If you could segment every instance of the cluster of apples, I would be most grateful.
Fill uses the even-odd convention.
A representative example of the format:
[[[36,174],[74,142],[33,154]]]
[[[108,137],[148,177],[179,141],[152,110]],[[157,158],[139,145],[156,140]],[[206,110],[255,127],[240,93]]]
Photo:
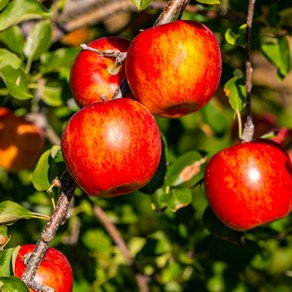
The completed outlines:
[[[159,162],[162,148],[159,130],[153,115],[168,118],[177,118],[199,110],[209,101],[217,89],[221,76],[222,65],[220,48],[214,35],[205,25],[192,21],[177,20],[171,23],[147,29],[139,33],[133,41],[118,37],[100,38],[88,44],[89,50],[82,50],[77,57],[72,69],[70,83],[73,96],[81,109],[72,116],[63,132],[62,147],[65,162],[70,173],[77,183],[87,194],[99,197],[110,197],[130,192],[139,189],[149,182],[156,170]],[[225,224],[234,230],[247,230],[286,216],[290,212],[292,205],[292,165],[287,153],[275,142],[263,139],[257,139],[224,149],[212,157],[206,167],[204,182],[208,201],[215,214]],[[130,89],[124,98],[113,99],[125,78]],[[127,53],[125,63],[119,63],[116,57]]]
[[[88,50],[82,50],[77,57],[72,68],[70,82],[71,90],[77,104],[81,109],[72,116],[63,132],[61,143],[64,160],[71,175],[79,186],[88,194],[98,197],[111,197],[127,193],[141,188],[147,184],[155,174],[161,156],[162,146],[160,133],[154,116],[176,118],[196,111],[208,102],[217,88],[221,75],[221,52],[217,41],[214,35],[205,25],[192,21],[178,21],[144,30],[132,41],[119,37],[106,37],[95,40],[87,45]],[[130,89],[123,98],[112,99],[126,77]],[[119,63],[119,54],[128,54],[124,63]]]

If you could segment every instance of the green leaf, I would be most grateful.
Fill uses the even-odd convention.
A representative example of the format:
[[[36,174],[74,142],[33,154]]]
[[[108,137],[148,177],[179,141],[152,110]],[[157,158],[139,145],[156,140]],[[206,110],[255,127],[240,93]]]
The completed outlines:
[[[56,50],[53,52],[47,52],[42,56],[41,61],[41,66],[40,68],[41,72],[45,74],[53,72],[59,72],[64,68],[66,68],[71,67],[76,57],[80,51],[80,49],[78,48],[63,48]]]
[[[43,94],[43,99],[46,104],[50,106],[56,106],[54,107],[60,106],[63,104],[62,95],[62,86],[61,82],[57,81],[53,81],[55,82],[47,82],[44,87]]]
[[[0,277],[8,277],[12,275],[12,265],[13,255],[15,250],[19,251],[19,247],[12,247],[14,248],[9,248],[4,250],[0,252]]]
[[[164,193],[160,198],[160,202],[165,204],[172,212],[175,212],[180,209],[187,206],[188,205],[192,202],[192,193],[190,189],[188,188],[172,188],[169,193]]]
[[[140,10],[141,10],[147,7],[152,1],[153,0],[131,0],[132,3]]]
[[[19,69],[22,63],[19,57],[15,54],[9,51],[10,50],[2,49],[0,47],[0,69],[7,66],[11,66],[14,69]]]
[[[7,292],[29,292],[29,290],[25,284],[25,283],[21,281],[22,280],[16,277],[1,277],[0,280],[0,291]]]
[[[22,69],[14,69],[14,68],[10,66],[5,66],[7,67],[0,68],[0,78],[2,79],[6,86],[9,93],[10,94],[17,99],[22,100],[24,100],[32,98],[33,96],[28,90],[26,77]]]
[[[202,4],[207,4],[211,5],[216,4],[220,4],[220,0],[198,0],[196,1]]]
[[[285,78],[288,74],[290,70],[290,54],[289,45],[286,37],[282,37],[278,39],[274,38],[272,42],[262,43],[261,48],[262,52],[267,59],[274,65],[275,65],[278,70],[278,74],[281,79]]]
[[[237,77],[234,77],[225,83],[224,87],[224,91],[228,99],[231,106],[235,111],[240,112],[244,109],[246,102],[246,91],[245,84],[243,84],[242,79]]]
[[[208,125],[209,125],[216,135],[222,135],[226,130],[227,123],[226,118],[225,114],[224,116],[224,110],[223,112],[221,106],[215,99],[211,99],[201,110],[204,122]]]
[[[0,14],[0,31],[4,30],[12,26],[27,20],[33,19],[48,18],[53,14],[46,9],[45,9],[40,2],[33,0],[15,0],[10,2]]]
[[[147,185],[140,189],[141,192],[149,194],[154,193],[157,189],[163,185],[167,168],[167,155],[168,149],[167,142],[165,138],[166,137],[162,137],[162,151],[160,161],[157,169],[156,172],[151,180]]]
[[[25,219],[29,219],[33,217],[34,217],[35,213],[34,213],[18,204],[12,201],[4,201],[0,203],[0,224],[5,224],[5,225],[14,223],[18,220]]]
[[[229,228],[220,221],[209,206],[205,209],[203,216],[203,222],[205,226],[210,232],[212,235],[218,238],[222,239],[227,240],[235,244],[243,244],[244,242],[244,233],[239,231],[236,231]]]
[[[179,157],[168,169],[165,182],[166,186],[178,186],[182,184],[190,181],[194,178],[199,178],[198,174],[202,173],[202,166],[206,161],[206,153],[201,152],[197,151],[193,151],[186,153]]]
[[[33,173],[32,180],[32,182],[35,188],[39,191],[45,191],[49,189],[51,185],[53,179],[57,177],[58,173],[58,171],[56,163],[53,158],[51,154],[51,150],[47,150],[42,154]]]
[[[34,61],[38,59],[42,54],[43,53],[47,51],[51,44],[52,30],[51,24],[50,21],[46,20],[47,21],[42,21],[38,23],[33,27],[28,36],[25,44],[24,51],[25,56],[31,61]]]
[[[24,41],[25,43],[24,39],[23,34],[19,26],[14,26],[7,29],[3,31],[0,31],[0,42],[4,44],[9,50],[18,54],[19,55],[23,55]]]
[[[10,0],[0,0],[0,12],[4,7],[5,9],[5,7],[8,3]]]
[[[235,34],[229,27],[227,30],[225,34],[225,38],[228,43],[234,46],[245,46],[245,40],[246,24],[242,24],[238,30],[237,34]]]
[[[4,225],[0,225],[0,251],[2,251],[5,246],[9,241],[10,240],[10,236],[8,236],[7,231],[7,227]],[[1,268],[1,261],[0,263],[0,270]],[[1,273],[0,275],[1,277]]]

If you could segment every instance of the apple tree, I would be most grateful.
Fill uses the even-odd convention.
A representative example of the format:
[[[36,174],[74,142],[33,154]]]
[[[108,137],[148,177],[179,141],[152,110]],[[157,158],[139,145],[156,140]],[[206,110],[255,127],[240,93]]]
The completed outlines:
[[[7,291],[201,291],[290,291],[292,284],[292,218],[290,212],[292,205],[292,82],[291,64],[292,38],[292,6],[290,1],[200,0],[106,0],[0,0],[0,291]]]

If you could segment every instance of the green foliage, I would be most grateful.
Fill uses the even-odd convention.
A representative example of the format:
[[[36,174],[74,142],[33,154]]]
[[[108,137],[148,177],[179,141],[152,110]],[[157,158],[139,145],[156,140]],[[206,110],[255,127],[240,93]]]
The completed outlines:
[[[232,77],[224,86],[224,89],[225,93],[228,98],[230,104],[234,111],[239,112],[240,112],[244,109],[246,102],[246,90],[241,78],[236,77]]]
[[[9,225],[13,224],[17,221],[23,219],[40,218],[40,219],[45,217],[40,214],[38,214],[30,211],[18,204],[12,201],[4,201],[0,203],[0,224]]]
[[[147,7],[152,1],[153,0],[131,0],[132,3],[140,10],[141,10]]]
[[[52,244],[68,257],[74,272],[74,292],[93,291],[138,291],[135,277],[138,271],[149,280],[150,291],[269,291],[291,291],[292,251],[291,216],[265,226],[243,233],[232,230],[223,225],[208,206],[203,187],[204,168],[209,158],[219,150],[237,142],[236,128],[233,117],[235,111],[238,116],[244,112],[246,101],[245,78],[245,24],[247,5],[246,0],[206,1],[189,1],[193,8],[182,17],[203,21],[217,35],[222,50],[223,72],[218,91],[212,100],[198,112],[175,120],[156,118],[162,135],[164,149],[159,167],[153,179],[146,187],[134,193],[110,199],[93,199],[94,204],[103,209],[110,221],[115,225],[128,248],[135,264],[134,268],[128,264],[118,244],[95,214],[87,197],[78,187],[75,191],[73,201],[70,206],[70,219],[60,227]],[[57,200],[59,192],[50,188],[53,179],[67,176],[60,145],[60,136],[70,117],[78,110],[69,87],[70,69],[81,48],[64,44],[59,26],[66,27],[57,17],[52,21],[52,8],[46,8],[37,0],[0,0],[0,105],[8,107],[18,115],[26,114],[46,130],[46,144],[40,157],[33,168],[10,173],[0,168],[0,237],[6,242],[0,248],[0,291],[28,291],[22,282],[12,276],[11,264],[18,244],[37,242],[46,221],[53,210],[52,201]],[[253,81],[253,108],[254,116],[269,113],[276,119],[276,127],[291,127],[290,77],[291,4],[286,1],[259,1],[256,5],[251,42],[251,52],[255,63],[254,76],[265,76],[259,83],[256,77]],[[152,0],[132,1],[139,10],[144,9],[141,15],[131,10],[128,17],[119,16],[125,23],[114,31],[113,20],[89,24],[95,35],[99,37],[115,34],[132,38],[142,29],[152,26],[159,12],[151,6]],[[269,65],[276,67],[278,76],[267,71]],[[68,1],[61,1],[57,8],[59,14]],[[23,29],[25,21],[32,21],[28,30]],[[219,4],[212,6],[197,4]]]
[[[236,35],[229,27],[226,31],[225,36],[226,41],[230,44],[234,46],[245,46],[245,36],[246,24],[244,24],[240,26],[238,30],[238,32]]]
[[[20,292],[29,292],[29,290],[25,284],[19,278],[15,277],[0,277],[0,289],[1,287],[2,291],[13,292],[17,291]]]
[[[198,0],[196,1],[203,4],[207,4],[211,5],[216,4],[220,4],[220,0]]]
[[[5,8],[0,15],[0,31],[4,30],[14,25],[30,19],[37,19],[51,16],[51,13],[44,8],[38,1],[30,0],[11,0]]]
[[[280,39],[275,38],[266,42],[261,45],[261,49],[264,55],[269,61],[275,65],[278,70],[278,74],[281,79],[285,78],[288,74],[290,70],[290,56],[289,45],[286,37],[285,36],[283,37],[278,38]]]

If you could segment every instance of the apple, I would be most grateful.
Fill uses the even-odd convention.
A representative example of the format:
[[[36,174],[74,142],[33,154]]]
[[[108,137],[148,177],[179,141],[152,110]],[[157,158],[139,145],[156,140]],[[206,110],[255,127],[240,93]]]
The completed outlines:
[[[48,287],[53,288],[55,292],[72,292],[73,284],[73,275],[71,267],[69,262],[67,258],[59,251],[54,248],[50,247],[45,255],[38,268],[34,279],[36,283],[48,286]],[[35,244],[23,244],[20,248],[13,265],[14,275],[17,277],[21,278],[25,270],[26,266],[24,262],[27,258],[27,255],[32,252],[35,248]],[[35,289],[30,288],[30,292],[35,292]]]
[[[208,102],[214,94],[218,86],[221,76],[222,65],[220,47],[212,31],[203,24],[193,21],[186,21],[178,20],[171,23],[166,24],[147,29],[138,34],[129,47],[125,64],[125,69],[126,77],[132,93],[136,99],[143,104],[155,115],[168,118],[177,118],[181,116],[189,114],[198,110]]]
[[[212,209],[217,216],[224,224],[233,229],[241,231],[248,230],[284,217],[290,212],[292,204],[292,164],[286,152],[280,145],[273,141],[265,139],[257,139],[253,141],[241,143],[222,150],[215,154],[207,164],[205,171],[204,181],[207,198]]]
[[[78,106],[81,108],[92,103],[99,102],[103,99],[109,100],[119,88],[122,82],[125,77],[124,66],[123,64],[115,64],[115,57],[102,56],[98,53],[87,50],[82,50],[77,56],[71,70],[70,81],[70,86],[72,94]],[[88,46],[94,49],[96,49],[102,52],[113,52],[115,53],[126,52],[131,42],[130,40],[120,37],[115,36],[111,37],[103,37],[95,40],[89,43]]]
[[[151,179],[154,175],[160,160],[162,145],[159,129],[153,116],[143,105],[134,100],[126,98],[107,101],[86,106],[74,114],[70,119],[63,132],[61,140],[61,146],[65,163],[72,177],[84,192],[90,195],[98,197],[111,197],[131,192],[145,186]]]
[[[16,172],[33,166],[41,154],[44,146],[44,134],[42,129],[36,125],[28,121],[23,117],[16,116],[8,107],[0,107],[0,167],[9,172]]]

